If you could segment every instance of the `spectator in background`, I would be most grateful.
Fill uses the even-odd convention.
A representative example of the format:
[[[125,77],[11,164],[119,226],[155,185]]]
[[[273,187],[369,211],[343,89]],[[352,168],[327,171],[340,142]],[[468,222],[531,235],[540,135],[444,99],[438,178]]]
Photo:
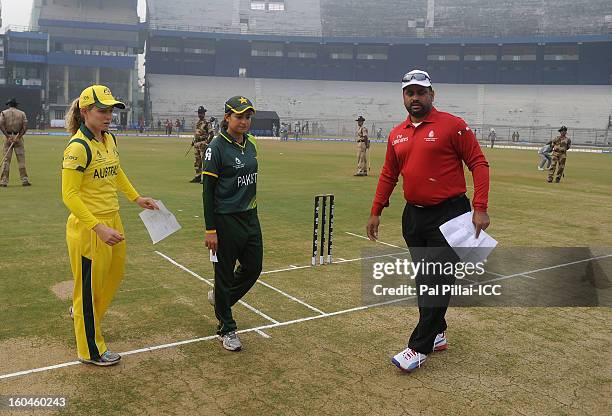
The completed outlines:
[[[166,119],[165,125],[166,131],[166,135],[168,135],[168,136],[172,134],[172,122],[168,119]]]
[[[496,132],[494,128],[491,128],[488,137],[488,139],[490,143],[490,148],[493,148],[497,137]]]
[[[538,166],[538,170],[543,171],[544,169],[548,170],[550,167],[552,159],[551,160],[552,145],[552,141],[550,141],[538,150],[538,154],[540,158],[540,161]],[[544,168],[545,164],[547,166]]]

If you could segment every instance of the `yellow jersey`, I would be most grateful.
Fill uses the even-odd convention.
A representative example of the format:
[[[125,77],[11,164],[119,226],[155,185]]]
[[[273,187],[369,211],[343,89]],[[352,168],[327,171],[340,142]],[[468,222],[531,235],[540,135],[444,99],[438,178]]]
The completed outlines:
[[[136,200],[139,195],[129,181],[121,167],[115,136],[108,132],[103,132],[105,140],[103,142],[96,139],[93,134],[83,123],[79,130],[74,134],[64,152],[62,166],[63,170],[71,170],[80,174],[68,172],[62,175],[62,191],[64,202],[75,216],[84,222],[91,228],[99,222],[90,216],[103,216],[113,213],[119,210],[117,190],[121,190],[129,200]],[[82,200],[75,205],[75,198]]]

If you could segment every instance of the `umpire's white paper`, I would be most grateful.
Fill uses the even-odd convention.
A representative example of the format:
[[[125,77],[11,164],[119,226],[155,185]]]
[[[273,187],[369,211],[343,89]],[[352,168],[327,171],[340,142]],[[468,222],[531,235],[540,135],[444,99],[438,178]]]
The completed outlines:
[[[182,228],[181,227],[176,218],[165,206],[161,201],[155,201],[159,208],[159,210],[144,210],[139,214],[148,232],[154,245]]]
[[[469,262],[474,263],[484,262],[489,255],[493,250],[497,246],[498,242],[485,232],[481,230],[479,237],[476,240],[475,233],[475,228],[472,222],[473,212],[468,212],[452,219],[441,225],[439,228],[450,246],[452,247],[462,262]]]

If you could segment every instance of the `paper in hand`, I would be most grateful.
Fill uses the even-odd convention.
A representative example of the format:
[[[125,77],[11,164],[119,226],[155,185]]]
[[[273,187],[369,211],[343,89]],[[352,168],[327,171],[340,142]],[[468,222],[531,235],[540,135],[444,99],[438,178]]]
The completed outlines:
[[[481,230],[478,240],[475,235],[476,231],[472,222],[473,212],[468,212],[452,219],[441,225],[439,228],[448,243],[454,250],[461,260],[463,262],[477,263],[484,262],[489,255],[497,245],[499,243],[483,230]]]
[[[181,227],[176,218],[165,206],[161,201],[155,201],[159,208],[159,210],[144,210],[139,214],[148,232],[154,245],[182,228]]]
[[[217,255],[212,253],[214,252],[211,250],[209,250],[210,256],[210,261],[214,263],[216,263],[218,262]]]

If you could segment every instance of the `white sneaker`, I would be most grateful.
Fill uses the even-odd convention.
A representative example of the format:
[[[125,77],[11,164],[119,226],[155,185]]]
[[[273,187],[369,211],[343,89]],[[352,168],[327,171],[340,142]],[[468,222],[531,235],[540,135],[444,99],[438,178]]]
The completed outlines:
[[[415,351],[410,348],[407,348],[401,352],[397,354],[392,358],[391,362],[401,370],[407,372],[411,372],[420,367],[422,363],[427,359],[427,355],[419,353]]]
[[[209,290],[207,294],[207,298],[210,305],[214,307],[215,305],[215,301],[214,290]]]
[[[445,332],[442,332],[435,337],[433,351],[442,351],[448,349],[448,344],[447,339],[445,336]]]
[[[544,169],[545,168],[538,167],[539,172],[540,171],[543,171]]]
[[[232,331],[220,337],[223,346],[226,350],[233,351],[240,351],[242,348],[242,344],[238,336],[235,331]]]

